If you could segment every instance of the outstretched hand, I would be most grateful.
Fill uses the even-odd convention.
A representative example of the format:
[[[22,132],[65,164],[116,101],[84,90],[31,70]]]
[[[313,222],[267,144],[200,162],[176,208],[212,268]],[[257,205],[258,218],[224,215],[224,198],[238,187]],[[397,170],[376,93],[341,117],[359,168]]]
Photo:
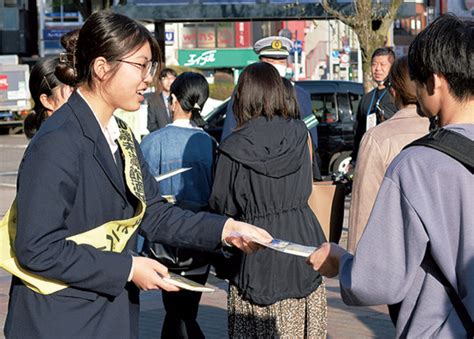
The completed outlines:
[[[340,258],[347,252],[341,247],[334,243],[328,243],[324,243],[308,257],[307,262],[311,266],[322,275],[330,278],[336,276],[339,272],[339,266]]]
[[[229,244],[234,246],[247,253],[252,253],[263,247],[253,240],[257,240],[264,243],[271,242],[273,238],[267,231],[263,229],[247,223],[243,222],[236,221],[231,218],[229,218],[224,226],[222,234],[222,240]]]
[[[132,281],[136,286],[142,290],[146,291],[150,290],[161,289],[165,290],[169,292],[175,291],[179,291],[179,288],[164,281],[163,278],[165,277],[169,278],[168,270],[166,266],[163,265],[156,260],[144,257],[137,257],[133,256],[133,270]]]

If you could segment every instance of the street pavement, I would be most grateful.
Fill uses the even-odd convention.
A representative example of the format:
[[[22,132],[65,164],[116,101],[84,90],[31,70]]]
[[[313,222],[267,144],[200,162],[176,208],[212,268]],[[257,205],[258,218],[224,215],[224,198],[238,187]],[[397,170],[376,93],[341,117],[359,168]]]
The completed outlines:
[[[343,304],[339,292],[338,279],[326,279],[328,298],[328,338],[392,338],[396,335],[393,326],[389,318],[386,306],[360,307],[350,307]],[[14,135],[6,136],[0,135],[0,201],[0,218],[4,215],[14,198],[15,192],[16,172],[27,143],[25,137],[21,135]],[[211,339],[227,337],[227,329],[226,300],[228,283],[211,276],[208,283],[215,288],[216,292],[203,294],[198,317],[198,321],[206,337]],[[140,328],[139,338],[143,339],[160,338],[161,328],[164,317],[164,310],[159,290],[151,292],[142,292],[141,297]],[[10,283],[10,276],[0,269],[0,325],[1,329],[0,338],[4,338],[3,330],[8,302],[8,294]],[[344,229],[340,244],[345,247],[347,235],[346,229]],[[347,218],[349,203],[347,200],[344,225],[347,226]]]

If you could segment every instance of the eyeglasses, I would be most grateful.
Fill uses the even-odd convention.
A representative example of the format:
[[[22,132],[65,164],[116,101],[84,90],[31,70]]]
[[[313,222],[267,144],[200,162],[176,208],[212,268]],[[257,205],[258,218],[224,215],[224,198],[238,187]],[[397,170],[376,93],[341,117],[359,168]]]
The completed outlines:
[[[138,68],[141,69],[141,75],[143,80],[149,76],[153,78],[158,68],[158,62],[149,60],[144,64],[139,63],[125,60],[121,59],[119,59],[116,61],[129,64]]]

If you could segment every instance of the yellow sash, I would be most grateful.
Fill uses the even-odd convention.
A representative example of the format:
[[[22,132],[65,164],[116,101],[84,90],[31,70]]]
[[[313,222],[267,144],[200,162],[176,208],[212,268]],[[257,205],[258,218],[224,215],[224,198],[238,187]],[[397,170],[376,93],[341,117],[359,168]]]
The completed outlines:
[[[132,193],[139,201],[134,217],[124,220],[111,221],[83,233],[69,237],[67,240],[71,240],[78,244],[87,244],[104,251],[112,251],[118,253],[122,252],[131,237],[141,222],[145,212],[146,206],[141,169],[136,153],[135,146],[132,134],[128,126],[122,121],[117,119],[118,124],[121,132],[118,142],[125,159],[125,174],[127,186]],[[15,199],[10,208],[6,213],[0,224],[0,267],[21,279],[26,286],[38,293],[45,294],[51,294],[67,287],[65,283],[55,280],[48,279],[28,272],[19,265],[13,248],[14,240],[16,236],[17,207]]]

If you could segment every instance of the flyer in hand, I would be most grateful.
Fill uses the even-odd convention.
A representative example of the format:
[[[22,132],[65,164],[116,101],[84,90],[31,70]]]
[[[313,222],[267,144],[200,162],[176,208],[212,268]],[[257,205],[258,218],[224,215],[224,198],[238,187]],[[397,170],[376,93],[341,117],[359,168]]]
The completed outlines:
[[[171,284],[181,288],[184,289],[197,292],[201,292],[208,293],[216,291],[214,289],[195,282],[175,273],[169,272],[170,278],[163,278],[163,280]]]
[[[283,240],[274,238],[271,242],[268,243],[262,242],[255,238],[247,235],[242,235],[259,244],[277,251],[293,255],[305,257],[305,258],[312,254],[316,249],[316,247],[302,245]],[[239,232],[231,232],[230,236],[234,235],[237,236],[242,236]]]
[[[298,256],[307,257],[313,253],[316,249],[316,247],[302,245],[279,239],[274,239],[269,243],[264,243],[257,241],[256,242],[266,247],[282,252]]]
[[[192,168],[190,167],[188,168],[179,168],[163,174],[156,176],[155,175],[155,180],[159,182],[163,180],[178,174],[181,173],[188,171]]]

